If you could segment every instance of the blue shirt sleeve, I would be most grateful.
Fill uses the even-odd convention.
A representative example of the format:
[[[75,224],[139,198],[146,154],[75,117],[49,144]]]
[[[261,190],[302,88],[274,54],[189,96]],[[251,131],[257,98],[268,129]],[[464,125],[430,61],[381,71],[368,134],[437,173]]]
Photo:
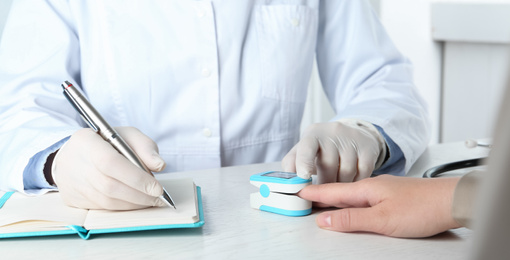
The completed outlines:
[[[42,151],[33,156],[29,161],[23,172],[23,182],[25,190],[38,189],[56,189],[56,187],[49,184],[46,179],[43,172],[46,161],[48,156],[52,153],[58,150],[70,137],[66,137],[53,145]]]
[[[397,176],[405,176],[405,163],[406,161],[402,151],[399,146],[395,143],[393,141],[384,131],[380,126],[374,125],[382,135],[386,143],[388,148],[387,153],[389,153],[389,156],[387,160],[380,168],[373,172],[372,176],[383,174],[389,174]]]

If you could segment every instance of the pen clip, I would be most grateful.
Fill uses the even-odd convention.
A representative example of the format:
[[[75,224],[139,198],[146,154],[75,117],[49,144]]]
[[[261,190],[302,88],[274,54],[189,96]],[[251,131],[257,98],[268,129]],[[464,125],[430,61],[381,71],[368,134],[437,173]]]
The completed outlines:
[[[75,101],[73,97],[64,92],[65,93],[64,97],[65,96],[74,108],[78,111],[80,115],[83,119],[89,126],[89,127],[93,129],[93,131],[98,132],[99,130],[99,129],[93,122],[88,115],[80,105]]]

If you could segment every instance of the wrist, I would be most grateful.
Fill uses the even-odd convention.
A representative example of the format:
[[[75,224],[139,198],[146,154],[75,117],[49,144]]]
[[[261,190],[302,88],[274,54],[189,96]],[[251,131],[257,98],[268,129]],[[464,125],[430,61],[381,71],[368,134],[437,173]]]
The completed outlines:
[[[454,188],[455,190],[452,196],[452,200],[451,213],[453,219],[461,226],[471,228],[473,220],[474,212],[473,204],[478,194],[480,179],[480,175],[484,173],[478,170],[474,170],[466,174],[458,179]]]
[[[446,190],[450,191],[447,197],[448,199],[448,207],[446,208],[447,212],[446,214],[449,215],[449,228],[451,229],[463,227],[467,226],[462,223],[456,218],[455,213],[452,209],[455,208],[455,195],[457,186],[461,178],[459,177],[453,177],[451,178],[444,178],[447,183],[445,184],[449,186],[444,188],[444,190]]]

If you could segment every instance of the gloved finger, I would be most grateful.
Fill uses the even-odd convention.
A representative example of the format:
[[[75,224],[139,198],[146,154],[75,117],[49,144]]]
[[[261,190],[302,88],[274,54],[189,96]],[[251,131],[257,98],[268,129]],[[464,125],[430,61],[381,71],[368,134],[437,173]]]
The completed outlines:
[[[141,205],[133,203],[120,199],[112,198],[98,192],[99,191],[93,190],[94,191],[89,190],[89,191],[85,193],[81,193],[77,191],[72,192],[67,194],[67,196],[62,196],[63,201],[68,205],[76,208],[95,209],[120,210],[129,210],[147,208],[147,205]],[[153,206],[164,206],[164,203],[155,201],[156,205]]]
[[[155,142],[136,128],[132,127],[116,127],[115,129],[128,144],[138,155],[141,159],[151,171],[159,172],[163,170],[166,166],[165,161],[161,158],[159,154],[159,150]]]
[[[307,179],[311,177],[311,175],[316,174],[315,160],[319,149],[319,143],[317,139],[313,137],[308,136],[301,139],[301,140],[296,146],[296,171],[298,176],[302,178]]]
[[[338,181],[338,172],[340,160],[339,156],[338,147],[334,141],[327,140],[323,140],[319,142],[320,144],[320,150],[316,160],[317,166],[317,184],[336,182]]]
[[[357,173],[357,160],[358,158],[354,146],[349,145],[343,149],[341,149],[340,154],[340,165],[338,173],[338,181],[341,182],[352,182],[354,179]]]
[[[118,201],[104,196],[101,192],[96,189],[89,183],[89,179],[86,178],[80,182],[80,185],[72,186],[66,185],[62,185],[58,188],[61,195],[62,200],[68,205],[72,207],[90,209],[135,209],[147,207],[145,206],[133,204],[129,202],[123,201]],[[88,173],[93,173],[95,169],[83,169]],[[107,207],[101,207],[100,204],[102,203]],[[96,175],[90,177],[96,178]]]
[[[363,154],[363,153],[358,156],[358,165],[357,169],[358,169],[357,173],[354,179],[354,181],[358,181],[362,179],[370,177],[375,168],[375,164],[379,155],[375,156],[373,152],[369,152]]]
[[[132,163],[129,160],[119,153],[110,145],[106,141],[98,144],[97,148],[105,152],[90,155],[91,159],[98,172],[117,180],[134,189],[154,197],[158,197],[163,193],[163,189],[161,185],[154,177],[153,175],[149,174]],[[99,181],[92,183],[93,186],[98,185]],[[100,176],[99,173],[96,177]]]
[[[94,179],[92,184],[96,192],[90,194],[89,200],[95,199],[99,205],[106,209],[123,208],[129,207],[133,208],[133,204],[145,207],[156,206],[164,206],[164,205],[159,196],[152,196],[131,187],[109,176],[101,174],[97,174],[99,175]],[[115,202],[125,202],[118,205],[112,204]],[[96,199],[97,196],[101,196],[103,200]],[[144,175],[149,175],[145,173],[141,173]]]
[[[296,155],[297,145],[295,145],[284,157],[282,160],[281,165],[282,165],[282,169],[287,172],[296,172]]]

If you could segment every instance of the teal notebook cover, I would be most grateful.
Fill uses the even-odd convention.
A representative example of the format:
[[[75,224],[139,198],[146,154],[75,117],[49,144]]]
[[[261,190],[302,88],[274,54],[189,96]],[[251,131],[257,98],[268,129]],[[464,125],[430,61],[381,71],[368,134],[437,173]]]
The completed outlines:
[[[187,228],[197,228],[204,225],[204,219],[201,193],[201,189],[197,185],[196,190],[196,200],[198,212],[198,221],[191,223],[170,224],[158,225],[143,225],[127,227],[94,229],[88,230],[81,226],[77,225],[68,225],[66,230],[54,230],[30,232],[0,233],[0,238],[7,238],[28,237],[41,236],[68,235],[75,234],[84,239],[88,239],[94,234],[114,233],[125,232],[130,232],[152,230]],[[15,192],[6,192],[0,199],[0,218],[2,214],[2,207]],[[172,208],[167,210],[173,210]]]

